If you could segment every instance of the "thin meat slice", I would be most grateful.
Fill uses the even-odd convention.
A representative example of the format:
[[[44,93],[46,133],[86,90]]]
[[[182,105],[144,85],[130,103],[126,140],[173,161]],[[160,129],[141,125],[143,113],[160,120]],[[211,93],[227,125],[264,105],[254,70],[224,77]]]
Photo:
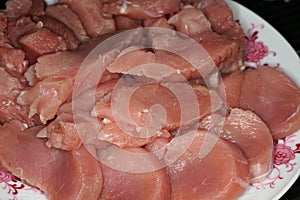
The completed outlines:
[[[127,74],[147,77],[159,81],[163,80],[174,81],[179,81],[181,82],[191,78],[193,74],[196,74],[195,70],[192,65],[178,55],[171,52],[160,50],[156,50],[154,53],[141,48],[135,47],[129,47],[121,52],[119,56],[107,67],[107,70],[112,73],[118,73]]]
[[[298,122],[300,118],[300,89],[286,74],[268,66],[263,66],[256,70],[251,70],[246,73],[245,74],[243,85],[241,88],[240,104],[241,108],[253,110],[268,125],[272,133],[274,139],[278,139],[291,134],[300,129],[300,125]]]
[[[154,50],[164,50],[169,51],[175,54],[191,64],[194,69],[194,73],[192,74],[192,78],[206,78],[210,76],[212,72],[218,69],[222,72],[227,68],[237,68],[235,65],[232,67],[230,60],[235,58],[236,46],[234,41],[223,36],[217,35],[216,33],[197,35],[192,38],[182,35],[175,35],[173,31],[166,31],[166,28],[163,33],[161,31],[151,39]]]
[[[232,68],[231,61],[235,55],[236,50],[235,43],[223,38],[216,37],[214,38],[208,38],[209,41],[203,42],[203,47],[209,52],[203,52],[203,56],[209,57],[205,59],[199,58],[190,54],[191,58],[196,61],[200,60],[199,72],[196,67],[192,65],[191,60],[187,60],[179,53],[173,51],[171,46],[170,51],[164,50],[164,48],[157,47],[154,53],[138,47],[130,47],[123,50],[120,54],[107,68],[108,71],[112,73],[119,73],[147,77],[159,81],[163,81],[182,82],[194,78],[198,78],[209,73],[215,65],[214,65],[213,61],[224,71],[226,67]],[[155,39],[155,43],[160,42]],[[163,38],[164,42],[167,42]]]
[[[138,71],[144,64],[152,63],[155,63],[155,55],[151,52],[147,51],[143,49],[138,49],[136,50],[132,48],[134,47],[130,47],[127,49],[123,50],[117,58],[106,68],[109,72],[114,73],[133,74],[135,70],[136,67]]]
[[[102,14],[102,2],[101,2],[97,0],[61,0],[58,2],[67,4],[79,17],[85,29],[89,36],[93,37],[97,37],[105,34],[114,32],[116,29],[114,20],[110,17],[103,17]]]
[[[233,16],[232,10],[231,9],[224,0],[209,0],[201,4],[201,8],[206,16],[210,22],[213,30],[218,33],[224,35],[237,41],[238,42],[239,50],[239,55],[242,59],[244,57],[244,53],[246,44],[246,39],[245,41],[246,36],[244,32],[238,22],[236,22]]]
[[[110,143],[118,146],[122,148],[129,147],[141,147],[152,142],[157,138],[169,138],[170,134],[166,131],[158,131],[155,135],[151,135],[147,137],[146,137],[133,129],[132,127],[130,132],[127,132],[127,130],[122,130],[118,125],[116,122],[110,122],[112,123],[105,124],[101,130],[98,135],[98,139],[102,141],[106,141]]]
[[[254,112],[267,124],[271,131],[273,138],[276,139],[282,138],[290,135],[300,129],[300,125],[298,121],[300,117],[300,88],[285,74],[278,70],[268,66],[262,66],[257,69],[249,70],[245,72],[235,72],[224,79],[224,84],[226,93],[230,97],[235,96],[231,94],[239,94],[238,101],[231,98],[227,98],[227,104],[230,106],[239,104],[238,107],[247,110],[251,110]],[[238,79],[241,84],[240,86],[232,84]]]
[[[192,85],[192,86],[186,83],[164,83],[162,84],[150,82],[137,82],[135,79],[125,78],[120,80],[113,90],[97,100],[92,112],[92,116],[94,116],[111,121],[115,121],[124,125],[123,129],[130,131],[135,130],[142,136],[146,138],[153,135],[162,130],[167,130],[169,131],[176,130],[181,127],[186,127],[190,126],[206,116],[220,109],[224,105],[219,95],[214,91],[210,90],[204,86],[196,84]]]
[[[97,38],[89,40],[89,41],[83,44],[77,49],[75,51],[71,51],[59,52],[42,56],[37,59],[37,63],[34,65],[34,69],[36,76],[39,81],[48,77],[66,77],[70,78],[75,76],[80,68],[82,63],[86,60],[84,68],[90,69],[88,65],[93,66],[93,63],[99,62],[98,68],[100,64],[103,65],[103,68],[107,67],[117,56],[121,50],[125,49],[127,45],[139,40],[141,33],[140,31],[133,31],[126,35],[123,40],[113,40],[107,45],[102,46],[98,53],[91,53],[96,47],[111,36],[114,36],[111,34],[107,34]],[[108,71],[104,71],[100,81],[108,81],[108,77],[112,78],[116,78],[117,76],[107,72]],[[89,61],[84,59],[89,58]],[[102,56],[98,57],[100,53]],[[92,68],[91,70],[96,70]]]
[[[252,183],[264,180],[269,174],[273,168],[273,140],[272,135],[268,127],[256,114],[249,110],[245,110],[234,108],[230,110],[229,115],[225,118],[219,115],[211,116],[206,117],[205,119],[200,122],[200,127],[214,132],[224,139],[229,141],[233,143],[239,147],[243,152],[247,158],[249,163],[250,169],[251,181]]]
[[[39,56],[59,51],[63,51],[67,50],[67,45],[65,41],[60,37],[55,34],[46,28],[42,28],[37,31],[33,33],[28,34],[21,37],[19,41],[22,47],[25,49],[26,55],[29,59],[31,63],[34,63]]]
[[[74,51],[70,51],[58,52],[41,56],[38,58],[36,63],[30,67],[32,71],[30,76],[35,76],[38,80],[42,80],[46,78],[52,77],[69,78],[75,78],[75,77],[83,62],[86,57],[91,50],[90,48],[85,49],[82,45],[83,48]],[[104,71],[100,80],[103,82],[114,78],[118,78],[118,75],[107,72],[109,71]],[[113,59],[115,56],[114,52],[110,53],[109,51],[106,56],[107,60]],[[97,60],[94,61],[97,62]]]
[[[76,125],[74,122],[73,116],[70,114],[64,113],[57,116],[54,121],[50,122],[46,127],[37,133],[37,137],[42,138],[48,138],[47,145],[47,146],[69,151],[73,150],[78,149],[82,146],[82,142],[79,133],[76,131],[78,130]]]
[[[136,0],[122,1],[112,0],[114,1],[110,1],[104,5],[103,12],[112,15],[125,15],[131,18],[138,19],[145,19],[162,17],[162,16],[173,13],[179,10],[180,6],[180,0],[146,0]]]
[[[22,105],[26,105],[30,106],[29,117],[35,116],[33,115],[38,114],[40,119],[45,125],[49,119],[50,120],[54,118],[60,106],[68,99],[72,92],[73,80],[69,78],[58,78],[52,77],[54,78],[48,78],[35,84],[34,86],[28,89],[23,90],[18,97],[17,102]]]
[[[76,99],[76,97],[73,101],[67,102],[60,106],[57,112],[57,116],[54,120],[49,123],[41,130],[37,134],[37,138],[43,138],[47,139],[47,146],[63,150],[69,151],[76,150],[82,147],[83,143],[87,147],[93,146],[91,147],[104,148],[109,143],[107,142],[100,141],[97,137],[104,124],[101,120],[91,116],[91,108],[88,104],[85,99],[80,100],[81,108],[74,108],[73,103]]]
[[[250,179],[249,167],[247,160],[241,150],[233,144],[223,139],[212,133],[205,131],[191,131],[183,135],[172,139],[167,148],[167,152],[165,156],[165,160],[168,164],[168,171],[171,182],[171,199],[175,200],[190,199],[188,200],[227,199],[236,199],[244,193],[248,186]],[[174,160],[177,156],[179,159]],[[178,154],[180,152],[183,154]]]
[[[207,52],[210,56],[211,58],[217,66],[221,73],[230,73],[239,69],[240,69],[243,63],[243,58],[240,53],[239,50],[239,43],[236,41],[221,35],[219,35],[213,32],[208,32],[203,34],[197,35],[193,37]]]
[[[73,31],[79,41],[83,42],[89,39],[86,32],[78,16],[75,12],[70,9],[68,5],[64,4],[54,4],[56,5],[48,6],[46,7],[45,11],[46,15],[56,19],[63,23],[69,28]]]
[[[112,79],[112,80],[104,82],[105,83],[100,83],[96,89],[96,92],[95,97],[96,101],[91,113],[92,116],[101,118],[105,121],[114,121],[114,118],[112,113],[111,102],[112,93],[119,79]]]
[[[72,101],[68,101],[60,106],[56,114],[57,116],[54,120],[50,122],[47,126],[38,133],[38,137],[48,139],[47,144],[52,147],[68,151],[80,148],[82,144],[89,145],[93,145],[98,147],[103,146],[104,142],[100,141],[97,137],[104,124],[107,119],[98,119],[90,114],[93,108],[93,104],[91,105],[89,98],[94,98],[98,101],[102,101],[108,93],[112,90],[116,83],[118,79],[114,79],[103,83],[100,83],[96,90],[96,94],[93,89],[86,91],[82,94],[78,96],[73,96]],[[85,95],[83,99],[81,95]],[[76,104],[80,105],[77,108]],[[75,104],[74,102],[78,102]]]
[[[229,140],[238,146],[244,153],[248,160],[250,167],[251,181],[253,182],[262,181],[269,175],[273,168],[273,140],[272,135],[268,127],[256,114],[251,111],[245,111],[238,109],[232,109],[226,119],[223,129],[223,131],[220,136],[225,139]]]
[[[214,62],[218,67],[220,71],[224,73],[228,73],[236,70],[242,65],[243,61],[240,52],[239,42],[224,36],[218,34],[212,31],[210,22],[208,21],[206,17],[200,9],[196,8],[185,8],[175,15],[168,20],[169,23],[175,25],[176,29],[181,32],[191,37],[197,41],[207,52],[210,55]]]
[[[101,141],[97,138],[97,134],[99,133],[103,126],[101,122],[92,123],[92,118],[86,113],[75,119],[72,112],[65,112],[59,111],[55,120],[51,122],[44,128],[37,133],[37,138],[48,138],[47,146],[63,150],[69,151],[76,150],[82,147],[82,145],[91,145],[95,147],[103,147],[106,143]],[[66,105],[62,105],[61,108],[62,108]]]
[[[224,0],[207,0],[201,4],[201,8],[206,16],[210,22],[213,30],[219,34],[223,34],[231,38],[245,41],[245,34],[242,29],[241,27],[235,20],[231,9]]]
[[[169,178],[166,172],[165,168],[158,169],[154,171],[140,172],[130,172],[122,171],[118,169],[114,169],[111,165],[109,166],[102,164],[103,180],[103,189],[101,194],[98,200],[141,200],[139,199],[148,200],[170,200],[170,187]],[[127,148],[123,151],[126,151],[132,154],[137,154],[132,157],[139,157],[138,162],[132,159],[130,154],[125,160],[116,158],[120,161],[115,166],[128,166],[133,165],[136,167],[141,167],[145,166],[151,168],[151,166],[155,167],[160,164],[156,157],[148,153],[145,149],[141,148]],[[145,156],[142,154],[147,154]]]
[[[18,177],[30,184],[36,186],[48,195],[49,199],[55,200],[59,200],[63,199],[68,200],[93,199],[97,200],[102,188],[102,175],[100,163],[83,147],[75,151],[67,152],[47,147],[44,140],[36,138],[36,133],[42,128],[38,126],[33,128],[24,130],[24,125],[17,121],[13,121],[0,127],[0,141],[2,145],[0,147],[0,161],[1,165]]]
[[[157,63],[168,66],[169,67],[172,69],[173,67],[172,73],[179,74],[182,80],[186,81],[187,80],[192,79],[190,78],[197,75],[197,70],[193,67],[191,63],[190,63],[179,55],[178,55],[174,53],[162,50],[156,50],[155,53],[156,59],[156,63]],[[179,76],[176,80],[175,78],[176,81],[180,81],[180,80]],[[172,75],[171,73],[170,77]]]

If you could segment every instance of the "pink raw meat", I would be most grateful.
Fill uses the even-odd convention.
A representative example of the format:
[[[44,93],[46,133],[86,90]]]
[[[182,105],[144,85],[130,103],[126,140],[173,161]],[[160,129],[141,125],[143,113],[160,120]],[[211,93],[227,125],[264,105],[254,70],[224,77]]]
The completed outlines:
[[[213,132],[218,135],[222,138],[227,140],[233,143],[239,147],[243,152],[247,158],[249,163],[250,169],[251,181],[256,182],[264,180],[269,174],[273,168],[273,140],[272,135],[268,127],[256,114],[249,110],[245,111],[241,109],[236,108],[230,109],[229,114],[225,119],[220,115],[209,116],[200,122],[200,127]]]
[[[47,147],[44,140],[36,138],[36,133],[42,128],[38,126],[26,130],[23,124],[17,121],[13,121],[0,127],[0,141],[2,145],[0,147],[0,159],[1,165],[18,177],[30,184],[36,186],[47,194],[50,199],[54,200],[97,199],[102,189],[102,174],[100,164],[95,158],[91,156],[87,150],[83,147],[77,150],[68,152]]]
[[[112,18],[106,17],[106,18],[102,16],[102,2],[97,0],[61,0],[58,2],[67,4],[79,17],[85,29],[89,36],[93,37],[97,37],[108,33],[114,32],[116,29],[114,20]]]
[[[224,78],[224,83],[227,96],[227,104],[231,107],[239,107],[246,110],[251,110],[257,114],[268,126],[270,129],[274,139],[277,139],[285,137],[300,129],[300,123],[298,123],[300,116],[300,88],[285,74],[278,70],[268,66],[262,66],[257,69],[252,69],[245,72],[236,72]]]
[[[164,168],[153,171],[138,173],[121,171],[102,164],[103,180],[103,190],[100,196],[99,200],[142,200],[170,200],[170,187],[169,178],[166,172],[166,169]],[[141,148],[128,148],[124,150],[141,156],[144,154],[148,155],[140,162],[134,162],[129,158],[126,163],[120,163],[121,165],[125,165],[132,164],[140,166],[147,165],[148,167],[152,165],[155,166],[160,164],[156,157],[148,153],[145,149]]]
[[[178,0],[134,0],[120,1],[112,0],[114,1],[110,1],[106,4],[104,4],[104,8],[103,9],[104,13],[118,15],[125,15],[131,18],[136,19],[145,19],[161,17],[167,14],[169,14],[178,11],[180,7],[180,1]]]
[[[175,200],[190,199],[188,200],[227,199],[235,199],[244,193],[248,186],[250,179],[249,167],[247,160],[238,147],[212,133],[205,131],[191,131],[183,135],[173,138],[168,146],[164,161],[171,164],[168,165],[168,171],[171,182],[171,199]],[[182,149],[183,147],[186,148],[182,155],[178,153],[178,149]],[[179,155],[180,157],[173,162],[170,162]]]

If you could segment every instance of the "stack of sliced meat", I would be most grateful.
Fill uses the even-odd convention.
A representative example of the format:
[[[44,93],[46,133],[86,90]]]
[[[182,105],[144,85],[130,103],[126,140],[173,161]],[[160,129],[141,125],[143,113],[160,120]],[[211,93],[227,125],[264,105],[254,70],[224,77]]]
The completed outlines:
[[[292,134],[300,129],[300,88],[286,75],[277,69],[267,66],[242,71],[245,45],[245,35],[239,25],[233,18],[231,10],[223,0],[108,0],[60,0],[57,4],[47,5],[41,0],[7,0],[7,8],[0,13],[0,168],[11,172],[29,184],[37,187],[53,200],[70,199],[111,200],[136,199],[163,200],[236,199],[243,194],[251,183],[264,180],[273,169],[273,142]]]

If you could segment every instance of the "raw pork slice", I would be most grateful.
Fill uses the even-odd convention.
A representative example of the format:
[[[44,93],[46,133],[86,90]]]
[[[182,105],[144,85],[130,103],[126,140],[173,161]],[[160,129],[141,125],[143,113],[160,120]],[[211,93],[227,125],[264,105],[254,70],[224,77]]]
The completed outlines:
[[[45,124],[50,120],[54,118],[59,108],[68,98],[71,95],[73,83],[72,79],[68,78],[64,79],[60,78],[48,78],[39,82],[32,87],[27,90],[23,90],[18,97],[17,102],[21,105],[26,105],[30,106],[29,117],[31,117],[38,113],[41,121]]]
[[[153,141],[157,138],[166,138],[170,137],[170,133],[166,131],[159,131],[154,135],[152,135],[148,137],[141,137],[139,133],[133,129],[132,131],[127,133],[127,132],[122,130],[115,122],[110,122],[112,123],[105,124],[101,130],[98,135],[98,139],[102,141],[106,141],[116,145],[122,148],[127,147],[141,147],[152,142]]]
[[[103,180],[103,190],[100,196],[99,200],[160,200],[170,200],[170,187],[169,178],[164,167],[158,170],[140,173],[128,172],[118,170],[102,164]],[[148,153],[145,149],[141,148],[127,148],[126,151],[130,152],[138,156],[143,159],[142,162],[136,162],[132,164],[140,166],[146,165],[148,166],[153,165],[157,165],[158,161],[156,157]],[[125,163],[121,163],[125,159],[120,159],[120,165],[131,165],[133,160],[129,158]],[[142,154],[147,154],[147,157],[142,158],[144,155]]]
[[[243,45],[241,47],[246,44],[245,43],[245,34],[242,29],[241,27],[235,20],[231,9],[224,0],[206,0],[201,6],[201,8],[206,16],[210,22],[214,31],[220,34],[223,34],[231,38],[236,39],[243,41]]]
[[[44,26],[40,23],[36,23],[32,21],[31,17],[27,16],[24,16],[17,19],[10,20],[8,21],[7,34],[8,39],[11,41],[12,45],[16,48],[21,48],[21,46],[19,42],[20,37],[21,37],[24,35],[38,31],[39,29],[43,27]]]
[[[54,149],[46,146],[44,140],[36,138],[36,133],[42,128],[38,126],[30,129],[24,130],[24,125],[17,121],[13,121],[0,127],[0,161],[1,165],[18,177],[30,184],[37,187],[46,193],[51,200],[80,200],[84,199],[97,200],[102,188],[102,174],[100,164],[95,158],[91,156],[87,150],[83,147],[78,150],[69,152]]]
[[[170,23],[174,24],[177,30],[191,37],[201,44],[212,58],[215,63],[218,67],[220,71],[224,73],[228,73],[237,70],[242,64],[242,57],[239,51],[240,47],[238,42],[232,39],[216,33],[212,31],[210,22],[208,21],[206,17],[200,9],[194,8],[187,8],[182,10],[171,18],[169,20]],[[226,25],[230,22],[225,22]],[[222,34],[222,32],[219,33]]]
[[[180,11],[180,12],[173,16],[168,20],[169,23],[174,25],[178,31],[185,34],[189,36],[192,36],[205,33],[206,32],[212,32],[210,23],[207,19],[206,17],[200,9],[194,8],[185,8]]]
[[[74,32],[63,23],[56,19],[48,16],[46,15],[45,15],[38,17],[34,17],[34,20],[38,22],[43,24],[43,27],[46,27],[51,31],[57,35],[62,37],[66,43],[67,44],[67,48],[71,50],[75,50],[79,45],[79,42]]]
[[[54,18],[62,22],[63,23],[74,32],[79,41],[83,42],[89,39],[85,30],[78,16],[70,9],[68,5],[64,4],[57,4],[50,6],[46,7],[45,14],[46,12],[46,15]]]
[[[136,131],[140,133],[140,136],[148,138],[151,135],[156,134],[157,131],[166,130],[170,131],[175,130],[181,127],[187,127],[198,122],[198,120],[218,110],[223,106],[223,102],[218,94],[204,86],[195,84],[191,86],[189,83],[166,83],[140,82],[132,78],[122,78],[115,87],[111,95],[106,95],[98,100],[92,112],[92,115],[101,118],[106,118],[112,121],[118,122],[121,126],[124,125],[123,129],[126,130],[126,126],[135,127]]]
[[[39,56],[46,54],[53,53],[59,51],[63,51],[67,50],[67,45],[65,41],[60,37],[55,34],[46,28],[42,28],[35,32],[22,36],[19,41],[21,45],[25,50],[27,56],[31,63],[34,63]]]
[[[245,72],[235,72],[224,79],[224,83],[227,96],[227,104],[231,107],[239,107],[246,110],[251,110],[255,113],[267,124],[270,129],[274,139],[282,138],[291,134],[300,129],[300,125],[299,121],[300,117],[300,88],[285,74],[278,70],[268,66],[262,66],[257,69],[249,70]]]
[[[219,115],[209,116],[200,123],[201,128],[205,128],[206,130],[210,130],[214,132],[224,139],[228,140],[238,146],[243,152],[247,158],[250,166],[251,181],[255,182],[263,180],[267,177],[273,168],[273,139],[270,131],[266,124],[259,118],[256,114],[249,110],[246,111],[236,108],[231,109],[229,115],[225,119]]]
[[[47,146],[52,147],[63,150],[71,151],[81,148],[82,144],[95,147],[100,148],[107,146],[107,142],[100,141],[97,137],[104,124],[99,120],[91,116],[89,106],[84,105],[84,103],[81,104],[82,106],[80,111],[77,110],[75,113],[72,106],[73,102],[69,102],[61,105],[57,113],[57,117],[52,121],[45,127],[37,133],[37,138],[48,138]]]
[[[116,29],[114,20],[110,17],[103,17],[101,13],[102,13],[102,2],[97,0],[61,0],[58,2],[67,4],[79,17],[85,29],[89,36],[93,37],[97,37],[105,34],[114,32]]]
[[[165,162],[168,163],[168,171],[171,182],[171,200],[178,200],[186,199],[190,200],[199,200],[216,199],[214,200],[234,199],[238,198],[247,189],[250,179],[249,166],[246,158],[238,147],[214,134],[207,131],[191,131],[183,135],[172,139],[167,148],[167,152],[165,156]],[[178,159],[174,160],[175,157],[179,157]],[[182,155],[178,154],[179,151]]]
[[[161,17],[165,15],[170,14],[179,10],[180,6],[180,0],[134,0],[122,1],[112,0],[114,1],[110,1],[106,4],[105,4],[103,9],[104,13],[118,15],[125,15],[131,18],[138,19],[143,19],[156,18]]]

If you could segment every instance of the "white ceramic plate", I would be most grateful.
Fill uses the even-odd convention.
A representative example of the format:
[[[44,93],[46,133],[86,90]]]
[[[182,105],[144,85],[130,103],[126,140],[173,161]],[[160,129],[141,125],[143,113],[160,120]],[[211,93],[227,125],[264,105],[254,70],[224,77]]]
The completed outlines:
[[[266,63],[278,67],[287,74],[300,86],[300,61],[298,56],[293,49],[283,37],[272,27],[268,23],[248,9],[235,2],[228,0],[228,2],[234,13],[235,18],[239,20],[248,37],[248,48],[253,52],[248,54],[246,64],[253,67]],[[291,186],[299,176],[300,172],[300,131],[282,140],[274,146],[275,150],[275,166],[271,175],[262,183],[250,186],[244,195],[239,198],[241,200],[246,200],[261,199],[268,200],[279,199]],[[40,191],[25,184],[9,173],[0,172],[0,200],[47,200],[46,196]]]

